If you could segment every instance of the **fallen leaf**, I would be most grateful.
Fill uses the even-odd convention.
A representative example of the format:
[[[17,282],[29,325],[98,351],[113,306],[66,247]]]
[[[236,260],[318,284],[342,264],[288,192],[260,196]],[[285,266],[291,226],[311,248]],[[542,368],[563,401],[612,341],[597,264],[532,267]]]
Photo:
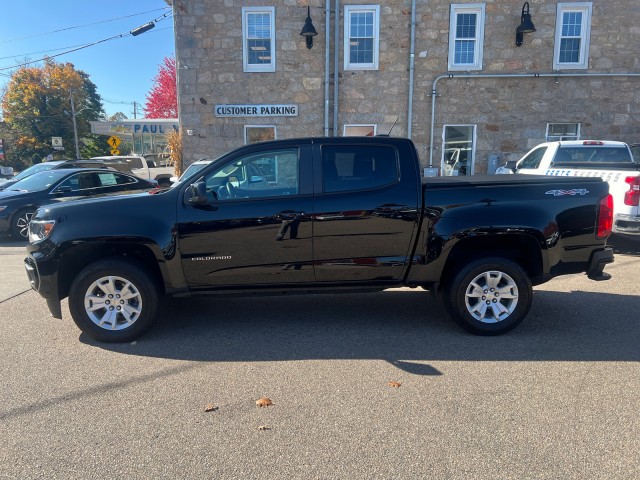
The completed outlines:
[[[274,405],[270,398],[264,397],[262,397],[256,401],[256,405],[259,407],[265,407],[269,406]]]
[[[260,426],[258,426],[257,429],[262,431],[266,430],[270,430],[270,427],[269,427],[262,425]]]
[[[393,381],[388,382],[388,383],[390,387],[399,388],[401,386],[401,382]]]
[[[218,410],[218,407],[213,404],[208,404],[205,408],[204,412],[210,412]]]

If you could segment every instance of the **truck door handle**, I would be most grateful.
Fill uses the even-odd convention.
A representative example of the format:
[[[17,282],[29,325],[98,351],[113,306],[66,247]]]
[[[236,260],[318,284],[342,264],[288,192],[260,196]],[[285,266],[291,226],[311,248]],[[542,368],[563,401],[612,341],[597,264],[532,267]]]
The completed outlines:
[[[279,212],[274,216],[277,218],[283,220],[291,220],[298,219],[304,216],[306,212],[299,211],[287,210]]]
[[[301,211],[286,210],[278,213],[277,215],[290,215],[301,216],[305,215],[305,213]]]

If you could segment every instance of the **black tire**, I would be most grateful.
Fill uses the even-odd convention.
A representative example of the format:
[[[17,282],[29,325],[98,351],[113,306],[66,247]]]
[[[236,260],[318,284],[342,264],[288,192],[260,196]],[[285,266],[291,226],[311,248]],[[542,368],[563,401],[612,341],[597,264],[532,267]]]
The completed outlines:
[[[10,233],[13,237],[26,240],[28,239],[28,227],[32,217],[35,212],[35,209],[24,209],[17,212],[13,217],[11,221]]]
[[[522,322],[531,308],[533,293],[532,284],[525,271],[513,261],[498,256],[473,261],[461,267],[455,275],[445,286],[443,293],[443,303],[449,314],[464,328],[477,335],[499,335],[510,331]]]
[[[89,265],[76,278],[71,286],[69,298],[69,307],[73,320],[82,331],[93,339],[103,342],[127,342],[137,339],[151,327],[157,308],[159,298],[157,284],[140,266],[117,259],[105,259]]]

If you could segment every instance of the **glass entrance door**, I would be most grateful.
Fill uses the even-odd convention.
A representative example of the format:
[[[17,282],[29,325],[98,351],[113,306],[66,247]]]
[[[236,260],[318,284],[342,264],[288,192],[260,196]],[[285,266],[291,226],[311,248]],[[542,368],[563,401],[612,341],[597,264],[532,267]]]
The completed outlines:
[[[445,125],[443,131],[443,154],[441,170],[443,176],[451,176],[472,175],[474,172],[475,154],[475,125]]]

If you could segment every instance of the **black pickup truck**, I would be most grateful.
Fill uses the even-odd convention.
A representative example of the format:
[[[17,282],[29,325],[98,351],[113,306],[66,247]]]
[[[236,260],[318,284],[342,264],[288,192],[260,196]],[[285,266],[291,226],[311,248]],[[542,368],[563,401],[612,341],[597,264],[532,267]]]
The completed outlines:
[[[142,194],[70,202],[39,208],[30,225],[30,240],[25,266],[32,286],[46,299],[53,317],[62,318],[60,300],[68,296],[71,315],[80,329],[93,338],[107,342],[129,341],[142,335],[152,324],[161,295],[242,295],[288,293],[378,291],[392,287],[422,287],[441,294],[448,313],[463,326],[477,335],[496,335],[511,330],[525,318],[532,304],[532,287],[560,274],[585,273],[594,280],[608,279],[602,268],[613,260],[612,250],[605,244],[611,228],[613,210],[607,184],[599,178],[566,178],[539,176],[485,176],[422,178],[416,149],[410,140],[392,137],[295,139],[254,144],[234,150],[171,187]]]

